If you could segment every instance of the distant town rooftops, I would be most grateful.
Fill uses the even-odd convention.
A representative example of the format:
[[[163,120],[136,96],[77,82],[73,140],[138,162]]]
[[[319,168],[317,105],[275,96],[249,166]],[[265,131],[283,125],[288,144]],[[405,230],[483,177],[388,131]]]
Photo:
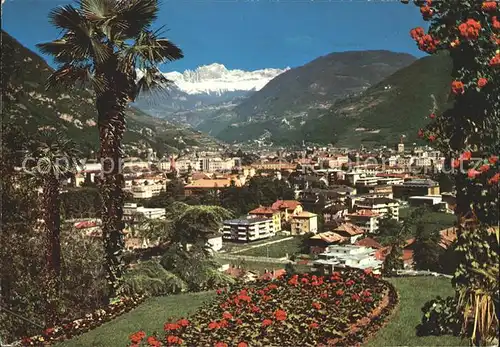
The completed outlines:
[[[271,208],[273,209],[280,210],[285,209],[290,210],[294,210],[299,206],[301,206],[301,203],[295,200],[278,200],[272,204]]]
[[[318,215],[315,214],[310,212],[304,211],[302,212],[301,212],[293,216],[293,218],[310,218]]]
[[[270,207],[265,206],[261,206],[259,207],[254,209],[250,211],[249,210],[249,214],[273,214],[279,211]]]
[[[370,210],[362,209],[360,210],[359,210],[354,213],[347,214],[347,216],[352,217],[377,217],[381,215]]]
[[[438,183],[437,182],[430,179],[412,179],[403,183],[404,186],[424,187],[434,187],[438,185]]]

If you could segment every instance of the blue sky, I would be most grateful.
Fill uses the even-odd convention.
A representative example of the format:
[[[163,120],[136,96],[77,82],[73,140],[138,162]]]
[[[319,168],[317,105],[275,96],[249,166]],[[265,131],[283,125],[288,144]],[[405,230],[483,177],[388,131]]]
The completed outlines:
[[[167,37],[180,46],[185,54],[185,59],[162,66],[162,71],[193,69],[200,65],[218,62],[231,69],[252,70],[269,67],[278,68],[299,66],[320,56],[337,51],[383,49],[423,56],[409,36],[409,30],[416,26],[425,26],[417,7],[410,5],[402,5],[399,0],[373,1],[358,0],[350,1],[334,0],[330,1],[274,0],[246,1],[236,0],[163,0],[157,26],[164,25],[168,28]],[[47,13],[56,6],[71,3],[71,0],[6,0],[2,9],[2,28],[30,49],[36,50],[35,45],[41,42],[50,41],[58,36],[58,30],[48,24]]]

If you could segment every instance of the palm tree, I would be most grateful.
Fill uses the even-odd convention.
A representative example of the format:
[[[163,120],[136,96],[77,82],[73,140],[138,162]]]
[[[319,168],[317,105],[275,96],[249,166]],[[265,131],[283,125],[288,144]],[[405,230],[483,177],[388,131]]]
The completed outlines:
[[[58,295],[61,263],[61,255],[60,234],[61,230],[60,213],[60,202],[59,191],[61,179],[68,178],[70,174],[74,172],[80,164],[79,160],[80,152],[75,146],[73,142],[65,138],[62,134],[51,131],[44,131],[38,134],[34,141],[30,145],[32,146],[31,155],[36,165],[36,170],[32,170],[36,179],[41,180],[42,186],[42,196],[43,216],[44,226],[46,230],[46,250],[45,248],[47,262],[46,273],[47,319],[46,323],[50,326],[55,323],[57,317],[56,310],[56,299]]]
[[[124,196],[122,188],[123,178],[120,165],[123,155],[121,145],[125,129],[125,111],[129,102],[134,101],[140,92],[164,88],[170,83],[159,70],[158,65],[166,61],[172,61],[184,57],[181,49],[162,36],[161,29],[154,31],[151,26],[157,17],[159,9],[158,0],[78,0],[76,9],[73,5],[62,6],[51,11],[49,17],[52,24],[62,31],[62,36],[54,41],[37,45],[43,53],[52,55],[60,67],[48,78],[47,87],[58,85],[71,86],[79,83],[83,86],[90,86],[95,93],[100,143],[100,156],[102,169],[101,192],[103,200],[102,213],[106,269],[111,298],[117,295],[123,271],[122,256],[124,245],[123,230],[123,204]]]

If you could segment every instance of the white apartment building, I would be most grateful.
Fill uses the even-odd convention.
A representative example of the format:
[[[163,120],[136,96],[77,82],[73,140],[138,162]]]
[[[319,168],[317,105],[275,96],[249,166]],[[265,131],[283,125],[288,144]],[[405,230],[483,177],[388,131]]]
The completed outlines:
[[[359,210],[354,213],[346,214],[346,220],[359,227],[363,229],[365,233],[374,233],[378,230],[379,224],[380,215],[369,210]]]
[[[232,158],[227,159],[223,159],[219,157],[207,157],[205,158],[201,158],[197,160],[195,169],[198,171],[208,172],[212,172],[229,171],[235,166],[235,162]]]
[[[376,273],[381,267],[383,262],[376,259],[375,254],[376,250],[368,247],[353,245],[332,245],[327,247],[326,251],[318,255],[318,259],[313,262],[312,271],[327,275],[331,274],[338,268],[372,269]]]
[[[373,198],[367,198],[359,200],[355,202],[354,206],[356,210],[368,210],[375,214],[382,216],[388,213],[390,214],[392,219],[399,220],[399,211],[400,203],[396,200],[387,198],[379,197]]]
[[[268,218],[250,218],[246,219],[236,219],[224,221],[222,231],[224,240],[240,242],[248,242],[270,237],[275,235],[275,227],[272,219]]]
[[[140,206],[136,203],[125,203],[123,210],[123,220],[131,220],[135,215],[140,214],[147,218],[152,219],[161,219],[165,218],[165,208],[147,208]]]
[[[165,185],[164,184],[160,184],[154,183],[155,184],[141,185],[133,185],[130,190],[134,198],[141,199],[147,199],[160,194],[161,191],[165,189]]]

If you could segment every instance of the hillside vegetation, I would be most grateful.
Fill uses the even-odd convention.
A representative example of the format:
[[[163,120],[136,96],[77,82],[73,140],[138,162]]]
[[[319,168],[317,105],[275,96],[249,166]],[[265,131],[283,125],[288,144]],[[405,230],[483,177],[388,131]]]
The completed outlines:
[[[58,90],[54,89],[46,90],[45,85],[46,80],[53,70],[40,56],[26,48],[3,30],[1,34],[3,52],[14,57],[13,61],[18,64],[20,73],[12,76],[12,85],[16,91],[16,101],[12,110],[1,116],[11,118],[25,128],[28,133],[33,133],[47,127],[61,130],[84,150],[97,150],[99,141],[97,129],[97,113],[95,109],[93,94],[89,89],[77,88],[70,90]],[[156,119],[135,108],[130,108],[127,112],[127,131],[124,138],[125,148],[131,150],[151,147],[161,152],[170,152],[183,148],[187,145],[211,146],[215,143],[213,139],[189,128],[180,126]]]

